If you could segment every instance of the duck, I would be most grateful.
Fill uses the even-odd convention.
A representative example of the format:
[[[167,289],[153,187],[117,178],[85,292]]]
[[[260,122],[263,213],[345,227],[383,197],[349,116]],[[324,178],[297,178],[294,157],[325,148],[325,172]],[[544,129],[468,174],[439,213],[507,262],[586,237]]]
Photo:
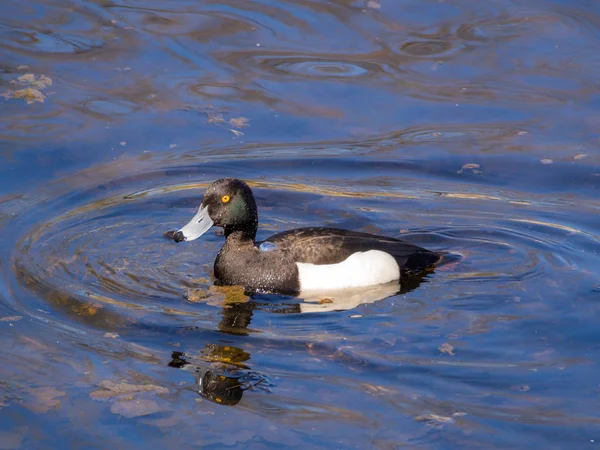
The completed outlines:
[[[178,243],[196,240],[214,226],[223,228],[225,241],[214,262],[214,276],[219,285],[238,285],[254,291],[293,294],[366,287],[398,282],[402,278],[433,269],[442,257],[441,253],[435,252],[396,238],[344,229],[325,227],[309,227],[293,229],[275,234],[260,242],[255,241],[258,228],[258,210],[254,195],[247,182],[234,178],[222,178],[213,182],[206,191],[197,212],[187,224],[168,236]]]

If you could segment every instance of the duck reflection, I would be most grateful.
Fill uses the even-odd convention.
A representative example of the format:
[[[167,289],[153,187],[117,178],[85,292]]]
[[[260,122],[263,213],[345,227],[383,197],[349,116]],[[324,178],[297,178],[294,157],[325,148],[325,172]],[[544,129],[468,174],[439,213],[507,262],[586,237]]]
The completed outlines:
[[[353,288],[334,291],[321,292],[319,291],[303,293],[303,302],[299,304],[300,309],[302,313],[326,312],[337,311],[350,310],[355,308],[362,304],[370,304],[388,297],[406,292],[397,282],[390,283],[373,286],[366,288]]]
[[[224,303],[221,312],[221,320],[218,325],[219,331],[230,334],[237,335],[248,335],[249,331],[248,328],[251,322],[254,310],[256,306],[252,301],[241,303]]]
[[[173,351],[168,366],[188,371],[194,374],[197,392],[203,397],[219,405],[233,406],[239,404],[245,390],[259,387],[264,390],[269,390],[270,384],[266,376],[252,370],[244,363],[250,359],[250,354],[239,348],[225,345],[213,344],[207,344],[204,349],[200,358],[192,358],[179,351]]]
[[[363,304],[370,304],[395,295],[403,295],[417,288],[423,282],[424,274],[404,278],[401,284],[394,282],[372,286],[357,288],[348,288],[340,290],[314,291],[304,291],[300,297],[286,296],[247,291],[248,301],[243,303],[223,303],[222,319],[219,325],[219,330],[231,334],[247,334],[254,310],[283,314],[293,314],[340,311],[354,309]]]
[[[225,300],[222,304],[221,319],[218,325],[219,331],[233,335],[248,335],[251,331],[250,326],[255,310],[281,314],[292,314],[337,311],[353,309],[362,304],[372,303],[397,294],[403,294],[417,288],[424,276],[405,278],[400,286],[397,282],[364,288],[348,289],[337,291],[304,292],[302,298],[245,291],[245,302],[238,295],[233,302]],[[178,351],[173,351],[168,366],[188,371],[194,374],[196,389],[201,396],[215,403],[230,406],[237,405],[241,400],[245,390],[257,388],[270,391],[270,383],[265,375],[251,370],[247,363],[250,359],[250,354],[242,349],[227,345],[207,344],[199,356],[195,358]]]

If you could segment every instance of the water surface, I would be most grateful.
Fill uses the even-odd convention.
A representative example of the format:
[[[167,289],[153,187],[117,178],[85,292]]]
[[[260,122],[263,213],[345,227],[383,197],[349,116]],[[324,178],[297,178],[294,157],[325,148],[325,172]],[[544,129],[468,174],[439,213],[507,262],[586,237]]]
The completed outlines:
[[[0,24],[0,180],[0,398],[0,448],[112,448],[455,448],[592,447],[600,441],[599,399],[600,229],[599,84],[600,7],[588,1],[242,1],[6,1]],[[260,212],[259,238],[299,226],[327,225],[400,237],[431,249],[461,254],[461,263],[440,268],[397,293],[388,286],[324,299],[246,294],[212,286],[212,263],[224,239],[216,229],[195,242],[177,245],[162,234],[188,222],[210,182],[227,175],[242,178],[253,186]]]

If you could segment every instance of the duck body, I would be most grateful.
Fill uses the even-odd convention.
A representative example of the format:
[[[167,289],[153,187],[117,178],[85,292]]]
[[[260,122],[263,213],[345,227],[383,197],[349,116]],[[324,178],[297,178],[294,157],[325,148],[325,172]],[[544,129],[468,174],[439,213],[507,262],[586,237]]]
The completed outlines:
[[[300,228],[276,234],[260,242],[255,242],[258,220],[257,208],[250,188],[241,180],[226,178],[217,181],[210,186],[206,193],[198,213],[190,222],[173,236],[177,242],[195,239],[213,225],[223,226],[227,240],[215,259],[214,272],[216,279],[222,284],[243,286],[249,289],[287,293],[297,293],[308,291],[353,288],[387,283],[424,270],[435,265],[440,259],[440,254],[395,238],[335,228],[321,227]]]

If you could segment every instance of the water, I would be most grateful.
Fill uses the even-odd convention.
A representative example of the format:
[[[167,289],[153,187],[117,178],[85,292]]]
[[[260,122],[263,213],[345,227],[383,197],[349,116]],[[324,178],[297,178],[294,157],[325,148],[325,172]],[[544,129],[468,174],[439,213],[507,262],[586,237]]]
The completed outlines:
[[[4,0],[0,22],[0,147],[0,448],[116,448],[404,448],[593,447],[600,441],[599,396],[600,231],[598,226],[600,171],[599,133],[600,9],[594,2],[343,1],[121,1],[21,2]],[[260,211],[260,238],[297,226],[328,225],[401,237],[425,247],[463,255],[459,264],[439,269],[390,298],[389,286],[335,298],[335,302],[270,295],[253,295],[212,287],[211,267],[224,238],[213,231],[191,244],[175,244],[162,234],[188,222],[208,184],[224,175],[242,178],[253,185]]]

